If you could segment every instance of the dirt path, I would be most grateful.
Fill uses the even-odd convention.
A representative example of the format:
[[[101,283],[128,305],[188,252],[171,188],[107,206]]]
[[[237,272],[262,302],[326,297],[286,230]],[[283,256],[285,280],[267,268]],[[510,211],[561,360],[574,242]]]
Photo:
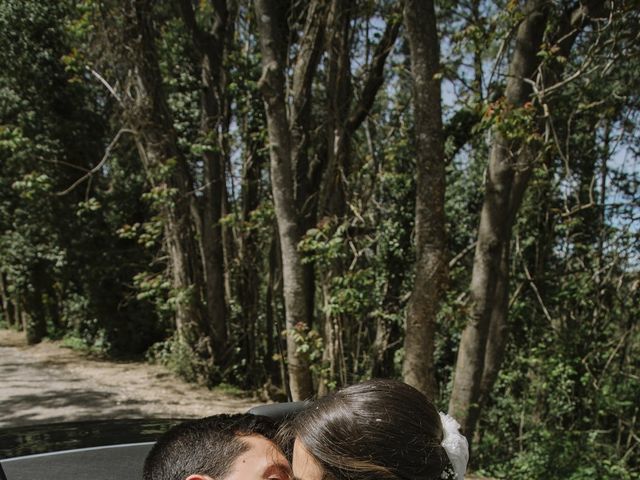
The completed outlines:
[[[77,351],[61,347],[59,343],[46,341],[35,346],[26,346],[22,334],[0,328],[0,428],[30,424],[95,419],[157,417],[189,418],[228,412],[242,412],[261,403],[258,399],[236,397],[228,393],[191,385],[177,378],[164,367],[138,362],[114,362],[92,359]]]

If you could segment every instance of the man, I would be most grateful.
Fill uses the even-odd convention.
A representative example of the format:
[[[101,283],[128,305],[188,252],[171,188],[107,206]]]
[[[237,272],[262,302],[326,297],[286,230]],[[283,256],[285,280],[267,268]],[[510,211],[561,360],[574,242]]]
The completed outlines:
[[[291,471],[287,460],[273,441],[276,430],[274,422],[266,417],[250,414],[236,414],[234,415],[218,415],[186,422],[174,427],[161,436],[146,458],[143,473],[143,480],[290,480]]]

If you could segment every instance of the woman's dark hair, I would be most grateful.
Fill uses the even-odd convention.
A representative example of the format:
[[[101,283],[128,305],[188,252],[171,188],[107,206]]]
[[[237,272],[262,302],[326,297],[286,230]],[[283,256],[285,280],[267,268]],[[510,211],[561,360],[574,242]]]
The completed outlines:
[[[440,417],[434,405],[418,390],[402,382],[393,380],[371,380],[342,389],[313,403],[293,420],[286,431],[290,441],[298,440],[324,470],[326,477],[335,480],[383,480],[423,480],[438,479],[449,462],[447,455],[442,446],[443,432]]]

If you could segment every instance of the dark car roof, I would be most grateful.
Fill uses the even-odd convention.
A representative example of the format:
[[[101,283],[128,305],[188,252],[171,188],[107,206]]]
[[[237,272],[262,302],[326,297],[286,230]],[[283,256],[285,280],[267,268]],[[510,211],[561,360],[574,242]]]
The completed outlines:
[[[155,442],[140,443],[106,446],[42,454],[3,460],[0,463],[5,472],[7,480],[31,480],[35,478],[45,478],[51,480],[73,479],[80,480],[138,480],[142,478],[142,471],[144,459]]]
[[[185,419],[124,419],[112,420],[100,420],[33,425],[9,428],[0,430],[0,459],[4,459],[22,456],[93,447],[146,442],[153,442],[163,433],[174,425],[181,423]]]
[[[159,436],[174,425],[183,421],[179,419],[108,420],[41,425],[29,427],[17,427],[0,431],[0,480],[32,480],[36,478],[46,478],[50,480],[72,479],[77,480],[138,480],[142,478],[142,469],[145,457]],[[250,413],[268,416],[279,422],[305,408],[305,404],[300,402],[266,405],[251,409]],[[3,479],[3,468],[6,475]]]
[[[79,480],[140,479],[142,475],[142,467],[144,459],[157,438],[174,425],[184,420],[178,419],[139,419],[135,420],[112,420],[77,422],[20,427],[0,430],[0,465],[6,475],[5,479],[0,475],[0,480],[22,480],[37,478],[46,478],[52,480],[75,478]]]

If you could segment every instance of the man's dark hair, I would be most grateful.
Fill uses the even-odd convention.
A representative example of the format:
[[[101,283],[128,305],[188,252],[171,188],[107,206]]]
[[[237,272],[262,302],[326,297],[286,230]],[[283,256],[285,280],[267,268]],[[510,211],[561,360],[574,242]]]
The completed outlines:
[[[227,475],[234,461],[243,453],[250,448],[242,439],[243,436],[260,435],[272,440],[276,432],[276,426],[272,420],[266,417],[250,414],[222,414],[182,423],[172,428],[162,435],[146,457],[143,473],[143,480],[183,480],[191,474],[207,475],[215,479],[220,479]]]

